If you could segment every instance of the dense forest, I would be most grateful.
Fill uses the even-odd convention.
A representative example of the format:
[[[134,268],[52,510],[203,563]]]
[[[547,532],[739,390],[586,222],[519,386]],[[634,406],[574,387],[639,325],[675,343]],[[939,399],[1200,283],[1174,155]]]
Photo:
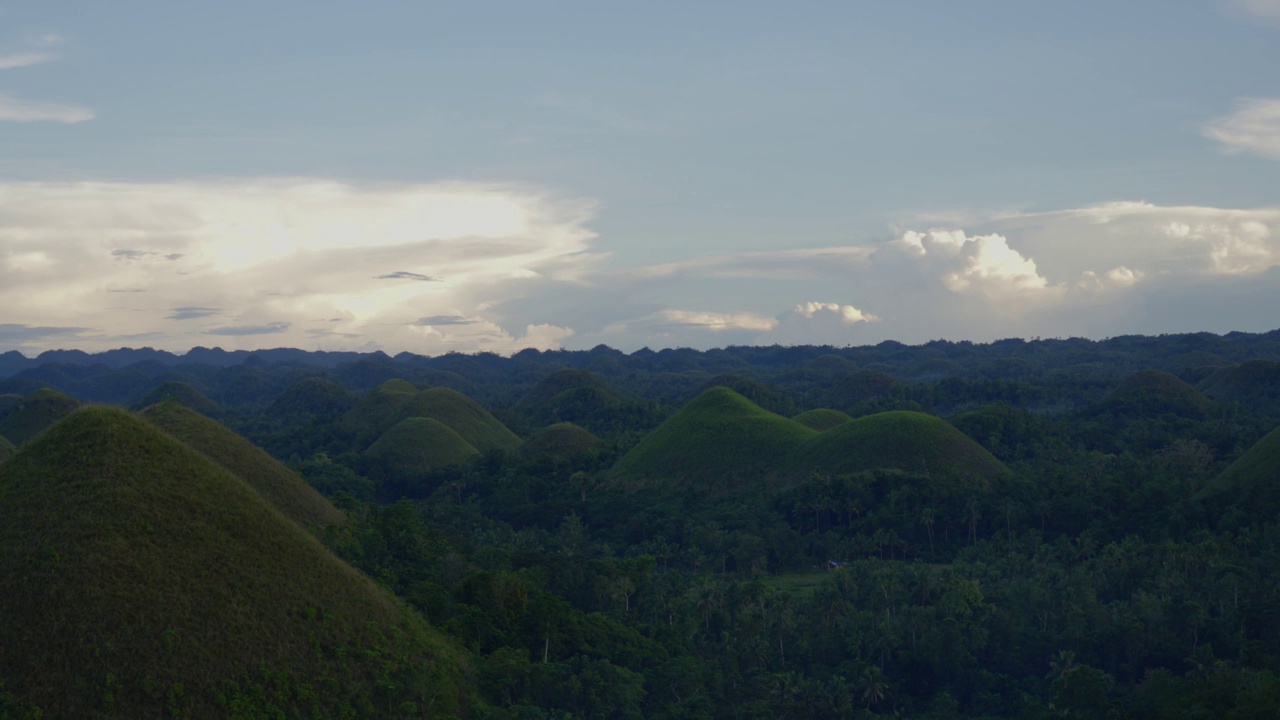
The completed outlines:
[[[1280,707],[1280,332],[1212,334],[821,347],[561,351],[439,356],[196,349],[182,356],[144,349],[0,357],[0,717],[468,717],[506,720],[548,718],[1275,718]]]

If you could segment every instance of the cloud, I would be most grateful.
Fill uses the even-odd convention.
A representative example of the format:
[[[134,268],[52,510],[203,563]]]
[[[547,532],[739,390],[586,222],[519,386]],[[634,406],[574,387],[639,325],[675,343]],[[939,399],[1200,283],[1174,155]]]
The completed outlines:
[[[1247,152],[1280,161],[1280,98],[1246,98],[1238,101],[1233,112],[1210,122],[1204,129],[1204,135],[1222,144],[1227,152]]]
[[[179,351],[207,342],[210,331],[229,349],[289,345],[328,349],[379,349],[425,353],[479,350],[508,352],[574,337],[574,329],[550,315],[516,319],[492,311],[534,281],[548,288],[581,288],[583,277],[594,275],[604,258],[592,250],[591,203],[557,197],[526,186],[472,183],[354,185],[322,180],[288,178],[162,183],[0,183],[0,302],[9,321],[43,327],[92,325],[102,332],[74,340],[85,349],[117,347],[121,338],[159,331],[155,346]],[[403,270],[387,273],[387,267],[432,267],[432,276]],[[236,320],[215,325],[190,321],[215,316]]]
[[[229,326],[216,328],[206,331],[207,334],[223,336],[250,336],[279,334],[287,332],[292,324],[287,322],[275,322],[263,325]]]
[[[727,313],[666,309],[657,314],[658,325],[664,324],[676,326],[695,326],[715,332],[722,332],[728,330],[742,330],[763,331],[773,329],[777,324],[777,319],[769,317],[764,317],[748,312],[737,312]]]
[[[73,124],[91,120],[96,116],[93,111],[83,107],[50,102],[26,100],[0,95],[0,120],[23,122],[52,121]]]
[[[53,60],[54,56],[48,53],[30,52],[0,56],[0,70],[6,70],[24,67],[46,63]]]
[[[375,279],[404,279],[425,282],[434,282],[440,279],[417,273],[405,271],[399,271],[391,273],[375,276]]]
[[[205,318],[221,314],[220,310],[216,308],[200,307],[175,307],[170,314],[165,316],[165,319],[172,320],[185,320]]]
[[[0,345],[11,347],[22,347],[30,343],[37,343],[48,340],[76,336],[89,331],[89,328],[77,327],[50,327],[8,323],[0,323]]]
[[[1246,14],[1269,23],[1280,23],[1280,0],[1233,0],[1233,5]]]

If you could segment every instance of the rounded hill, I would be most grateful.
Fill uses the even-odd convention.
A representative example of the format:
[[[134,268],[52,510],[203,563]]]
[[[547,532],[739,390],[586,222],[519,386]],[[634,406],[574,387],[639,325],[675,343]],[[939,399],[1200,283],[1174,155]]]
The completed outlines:
[[[222,412],[222,408],[197,389],[186,383],[178,381],[166,381],[148,392],[134,405],[135,409],[142,409],[159,403],[174,402],[208,416],[217,416]]]
[[[803,449],[801,463],[809,468],[827,473],[846,473],[877,469],[894,469],[927,475],[943,484],[947,480],[961,481],[965,487],[1008,476],[1009,469],[980,445],[941,418],[923,413],[908,411],[891,411],[862,417],[835,427],[811,439]]]
[[[538,382],[515,406],[517,410],[529,411],[551,403],[566,393],[572,393],[577,396],[594,398],[605,403],[618,401],[621,397],[604,379],[594,373],[585,370],[565,368],[554,371]]]
[[[1243,509],[1248,515],[1271,521],[1280,510],[1280,428],[1276,428],[1262,438],[1220,474],[1208,482],[1195,498],[1218,504],[1234,505]]]
[[[395,425],[403,420],[414,417],[435,419],[452,429],[474,448],[482,452],[494,449],[509,451],[518,447],[522,441],[495,417],[473,400],[451,389],[438,387],[420,391],[403,381],[392,380],[360,399],[345,416],[343,422],[356,439],[359,447],[366,448]]]
[[[839,411],[828,409],[813,409],[795,416],[792,420],[814,430],[822,432],[842,424],[854,420],[848,414]]]
[[[765,410],[733,390],[718,386],[706,391],[687,404],[645,437],[618,461],[611,472],[611,478],[625,488],[631,489],[664,484],[668,481],[689,480],[716,484],[737,479],[765,477],[787,472],[795,449],[816,433],[803,425]]]
[[[16,447],[8,440],[4,436],[0,436],[0,463],[1,463],[8,459],[16,451]]]
[[[175,401],[152,406],[141,413],[144,419],[212,460],[245,481],[286,516],[305,527],[316,528],[345,522],[344,515],[296,473],[247,440],[219,423]]]
[[[1252,360],[1237,365],[1221,368],[1213,372],[1200,383],[1200,390],[1209,397],[1219,401],[1237,403],[1254,406],[1280,403],[1280,362],[1265,360]]]
[[[759,380],[732,374],[723,374],[715,377],[703,384],[696,393],[700,394],[716,387],[723,387],[731,390],[764,409],[770,412],[785,416],[789,415],[795,411],[795,402],[789,397],[774,390]]]
[[[597,449],[600,443],[599,439],[588,431],[572,423],[565,422],[552,425],[537,432],[520,447],[519,454],[527,458],[546,457],[554,461],[564,461],[583,455]]]
[[[443,468],[462,464],[480,452],[460,435],[448,426],[434,418],[412,417],[399,422],[385,433],[365,451],[364,456],[378,465],[383,472],[400,479],[411,480]]]
[[[1148,369],[1134,373],[1123,380],[1111,393],[1105,405],[1114,409],[1128,409],[1145,414],[1165,412],[1184,415],[1202,415],[1211,409],[1212,401],[1193,386],[1174,375],[1160,370]]]
[[[470,693],[463,653],[376,584],[342,562],[244,482],[201,454],[125,411],[93,406],[70,415],[0,467],[0,574],[7,579],[0,606],[0,674],[14,700],[39,707],[46,717],[144,717],[158,714],[202,718],[244,715],[281,717],[390,716],[413,704],[430,716],[463,713]]]
[[[0,433],[16,446],[22,446],[80,406],[80,402],[69,396],[49,388],[43,388],[21,401],[0,423]]]
[[[350,410],[356,401],[355,396],[340,384],[324,378],[305,378],[291,386],[266,409],[266,416],[282,422],[293,421],[309,422],[318,419],[333,419]]]

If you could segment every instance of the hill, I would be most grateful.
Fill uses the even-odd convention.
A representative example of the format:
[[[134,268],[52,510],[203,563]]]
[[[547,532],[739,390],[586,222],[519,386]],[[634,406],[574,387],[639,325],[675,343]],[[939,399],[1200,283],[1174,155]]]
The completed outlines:
[[[186,383],[178,381],[167,381],[149,391],[134,405],[134,409],[143,409],[160,403],[174,402],[189,408],[203,415],[215,417],[222,413],[222,408],[197,389]]]
[[[0,464],[13,455],[16,450],[15,446],[3,436],[0,436]]]
[[[717,376],[706,382],[697,390],[696,394],[700,394],[714,387],[723,387],[731,390],[768,411],[777,414],[787,416],[795,412],[795,402],[789,397],[774,390],[759,380],[731,374],[725,374]]]
[[[797,415],[791,419],[811,429],[821,432],[828,430],[839,425],[854,420],[848,414],[839,411],[827,409],[815,409]]]
[[[800,464],[815,471],[837,474],[877,469],[892,469],[926,475],[934,479],[936,488],[943,488],[950,480],[959,483],[956,489],[972,487],[974,483],[985,486],[989,480],[1010,476],[1008,468],[973,440],[942,419],[923,413],[907,411],[891,411],[862,417],[835,427],[811,439],[801,451]]]
[[[853,412],[865,404],[888,398],[894,393],[902,388],[902,384],[888,373],[867,369],[852,372],[839,381],[830,391],[825,400],[827,406]]]
[[[732,390],[718,386],[705,391],[678,411],[645,437],[617,462],[610,474],[613,481],[625,488],[635,489],[669,481],[695,481],[717,485],[736,479],[767,477],[788,471],[794,451],[817,432],[798,423],[765,410]]]
[[[1201,416],[1211,409],[1212,401],[1190,384],[1172,374],[1158,370],[1146,369],[1128,376],[1113,390],[1104,406],[1113,410],[1124,410],[1144,415],[1166,413],[1195,416]]]
[[[356,439],[357,446],[364,449],[398,423],[409,418],[431,418],[439,421],[454,431],[476,450],[483,452],[494,449],[508,451],[520,446],[521,440],[485,409],[469,398],[451,389],[438,387],[420,391],[404,381],[391,380],[359,400],[344,417],[343,424]]]
[[[265,452],[229,429],[191,409],[174,401],[148,407],[141,415],[147,421],[201,453],[246,482],[286,516],[305,527],[313,529],[344,522],[344,515],[298,475]]]
[[[22,446],[80,406],[78,400],[52,389],[43,388],[23,400],[0,423],[0,435],[4,436],[16,446]]]
[[[292,385],[268,407],[265,413],[269,418],[286,423],[307,423],[316,420],[330,420],[335,419],[351,409],[356,401],[356,397],[343,386],[330,380],[316,377],[304,379]],[[416,392],[416,388],[412,388],[410,392]]]
[[[565,422],[553,425],[538,431],[519,448],[519,455],[528,458],[546,457],[554,461],[562,461],[574,458],[597,449],[600,444],[599,439],[588,431],[572,423]]]
[[[572,393],[580,396],[597,398],[601,403],[617,402],[620,398],[619,394],[602,378],[594,373],[578,369],[564,368],[553,371],[541,380],[516,404],[515,409],[522,411],[530,411],[553,402],[566,393]]]
[[[2,420],[14,411],[22,402],[24,396],[14,393],[0,394],[0,420]]]
[[[247,484],[201,454],[125,411],[93,406],[70,415],[0,467],[0,574],[7,579],[0,605],[0,676],[16,701],[38,706],[46,717],[244,717],[392,716],[415,706],[428,715],[463,711],[469,693],[463,654],[376,584],[334,557],[319,542],[275,509]]]
[[[417,480],[431,472],[447,467],[462,464],[480,452],[449,426],[433,418],[413,417],[400,421],[385,433],[365,451],[364,455],[368,460],[377,465],[383,476],[402,483]]]
[[[1208,482],[1195,498],[1217,504],[1232,505],[1241,508],[1249,516],[1269,521],[1274,520],[1280,509],[1280,428],[1276,428],[1262,438],[1220,474]]]
[[[1251,360],[1240,364],[1217,369],[1200,383],[1200,390],[1209,397],[1219,401],[1237,403],[1250,406],[1271,405],[1280,405],[1280,362],[1265,360]]]

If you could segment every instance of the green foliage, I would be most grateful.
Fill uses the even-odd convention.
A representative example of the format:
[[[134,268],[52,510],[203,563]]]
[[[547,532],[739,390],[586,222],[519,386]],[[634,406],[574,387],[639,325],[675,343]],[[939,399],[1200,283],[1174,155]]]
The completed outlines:
[[[573,423],[564,422],[547,427],[532,435],[521,447],[519,453],[522,457],[531,458],[545,457],[554,462],[565,462],[600,449],[600,440],[589,432]]]
[[[0,464],[6,460],[16,451],[16,447],[6,438],[4,436],[0,436]]]
[[[488,412],[472,400],[454,390],[438,387],[420,391],[404,381],[391,380],[360,399],[344,418],[343,424],[356,439],[357,448],[364,449],[398,423],[409,418],[425,418],[437,420],[450,428],[476,449],[482,452],[493,449],[508,451],[518,447],[521,440]]]
[[[1244,519],[1251,521],[1273,521],[1280,512],[1280,428],[1276,428],[1261,439],[1220,474],[1214,478],[1196,495],[1196,499],[1204,501],[1219,509],[1228,506],[1235,507]]]
[[[430,714],[460,712],[469,701],[465,655],[388,594],[336,558],[244,482],[199,453],[123,411],[91,406],[68,417],[0,467],[0,574],[7,580],[0,606],[0,675],[15,698],[39,707],[51,717],[142,716],[162,712],[200,717],[277,714],[288,717],[393,716],[411,704]]]
[[[0,436],[4,436],[16,446],[22,446],[81,405],[77,400],[55,390],[46,388],[37,391],[20,402],[9,415],[0,421]]]
[[[443,423],[433,418],[412,417],[401,421],[391,428],[366,450],[363,456],[374,480],[395,485],[399,494],[426,495],[420,488],[415,490],[412,486],[421,482],[432,472],[464,463],[480,453],[456,432]]]
[[[1280,400],[1280,362],[1271,360],[1255,359],[1236,365],[1218,369],[1200,383],[1200,389],[1205,395],[1222,402],[1236,403],[1247,406],[1258,406],[1273,405]]]
[[[356,397],[344,387],[328,379],[312,377],[304,379],[292,385],[268,407],[264,414],[268,417],[288,425],[301,424],[336,419],[355,405]]]
[[[232,431],[192,409],[174,402],[168,402],[149,407],[140,414],[142,418],[196,450],[245,481],[283,514],[303,526],[312,529],[343,522],[344,515],[292,470]]]
[[[1203,416],[1212,409],[1213,402],[1202,394],[1193,386],[1178,377],[1166,372],[1148,369],[1128,376],[1113,391],[1104,407],[1111,410],[1143,416],[1149,416],[1167,413],[1197,417]]]

